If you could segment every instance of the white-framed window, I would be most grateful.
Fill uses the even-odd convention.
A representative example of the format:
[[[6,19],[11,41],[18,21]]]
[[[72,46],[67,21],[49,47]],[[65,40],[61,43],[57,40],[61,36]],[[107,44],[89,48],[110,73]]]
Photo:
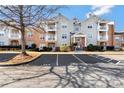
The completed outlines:
[[[31,47],[34,42],[33,41],[29,41],[28,43],[28,47]]]
[[[41,40],[45,40],[45,35],[43,34],[41,34],[40,38]]]
[[[86,27],[90,28],[94,28],[93,27],[92,25],[90,25]]]
[[[115,37],[115,41],[118,42],[120,42],[120,37]]]
[[[0,46],[3,46],[4,44],[4,42],[2,41],[0,41]]]
[[[55,40],[55,35],[49,34],[48,36],[48,40]]]
[[[62,25],[62,28],[65,29],[67,28],[67,25]]]
[[[74,27],[74,32],[79,31],[79,27]]]
[[[93,37],[91,33],[90,35],[89,33],[88,38],[92,38]]]
[[[4,31],[0,31],[0,36],[4,36],[5,32],[4,34]]]
[[[27,33],[28,37],[32,37],[33,35],[32,31],[30,31]]]
[[[62,34],[62,39],[66,39],[67,38],[67,34]]]
[[[78,42],[80,41],[80,38],[76,37],[78,38],[75,38],[75,41]]]
[[[43,47],[47,46],[44,44],[40,44],[40,47],[38,48],[43,49]]]
[[[65,44],[62,44],[62,46],[67,46],[66,42]]]

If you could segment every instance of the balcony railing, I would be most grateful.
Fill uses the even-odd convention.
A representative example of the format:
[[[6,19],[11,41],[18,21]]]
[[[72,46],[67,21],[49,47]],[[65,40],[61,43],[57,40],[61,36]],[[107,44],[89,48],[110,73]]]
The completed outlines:
[[[122,43],[124,43],[124,40],[122,40]]]
[[[22,37],[18,34],[10,34],[9,38],[12,39],[20,39]]]
[[[105,26],[100,26],[100,29],[107,29],[107,27]]]
[[[48,26],[46,27],[46,31],[56,31],[57,30],[55,25],[51,26]]]
[[[107,31],[108,29],[108,27],[106,26],[98,26],[98,30],[103,31]]]
[[[54,38],[49,38],[46,40],[53,42],[57,39]]]
[[[104,36],[101,36],[97,39],[100,41],[106,41],[108,39]]]

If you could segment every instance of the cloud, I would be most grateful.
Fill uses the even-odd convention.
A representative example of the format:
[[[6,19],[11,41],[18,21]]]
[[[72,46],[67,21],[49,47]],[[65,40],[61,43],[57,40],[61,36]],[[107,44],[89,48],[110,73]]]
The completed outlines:
[[[91,12],[96,15],[100,16],[111,12],[111,9],[115,6],[113,5],[95,5],[91,7]],[[86,14],[87,15],[90,13]]]

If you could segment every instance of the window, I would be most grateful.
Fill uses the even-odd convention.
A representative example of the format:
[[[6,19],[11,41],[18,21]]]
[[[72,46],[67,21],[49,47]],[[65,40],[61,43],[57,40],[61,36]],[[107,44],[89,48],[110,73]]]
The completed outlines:
[[[0,36],[4,36],[4,34],[2,33],[0,33]]]
[[[92,26],[88,26],[88,28],[92,28]]]
[[[75,38],[76,42],[79,42],[80,40],[80,38]]]
[[[48,34],[48,40],[55,40],[55,35],[50,34],[49,36]]]
[[[62,25],[63,30],[64,29],[68,27],[66,25]]]
[[[4,31],[1,31],[0,34],[0,36],[4,36]]]
[[[42,34],[40,38],[41,40],[45,40],[45,35]]]
[[[42,48],[46,46],[45,44],[40,44],[40,49],[44,49]]]
[[[28,31],[28,37],[32,37],[33,35],[34,34],[30,31],[29,33]]]
[[[66,34],[62,34],[62,39],[66,39],[67,37],[67,35]]]
[[[115,37],[115,41],[118,42],[120,42],[120,37]]]
[[[32,45],[34,43],[32,42],[34,41],[29,41],[28,44],[29,49]]]
[[[62,46],[67,46],[67,44],[62,44]]]
[[[4,42],[2,41],[0,41],[0,46],[3,46],[4,44]]]
[[[79,28],[78,27],[74,27],[74,31],[79,31]]]
[[[88,38],[92,38],[92,37],[91,33],[89,36],[88,34]]]

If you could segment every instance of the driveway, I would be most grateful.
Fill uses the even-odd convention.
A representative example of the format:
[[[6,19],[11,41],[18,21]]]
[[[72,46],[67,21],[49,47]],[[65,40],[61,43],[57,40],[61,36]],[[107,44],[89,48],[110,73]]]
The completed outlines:
[[[8,61],[9,60],[18,54],[19,53],[1,53],[0,56],[0,62]]]

